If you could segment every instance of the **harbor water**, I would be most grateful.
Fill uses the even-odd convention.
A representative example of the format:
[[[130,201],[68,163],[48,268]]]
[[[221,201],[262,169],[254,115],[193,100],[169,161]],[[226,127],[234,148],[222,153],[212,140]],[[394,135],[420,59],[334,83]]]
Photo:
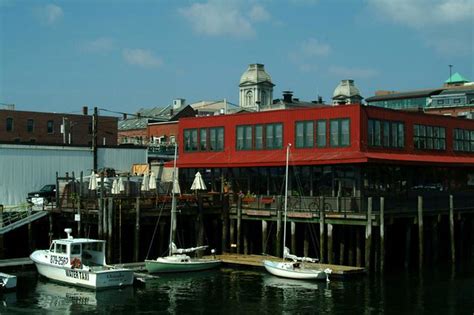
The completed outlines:
[[[400,271],[387,274],[382,277],[373,275],[343,280],[334,279],[328,283],[324,281],[314,282],[281,279],[270,275],[260,268],[223,268],[211,271],[182,274],[164,275],[140,285],[118,289],[95,291],[52,282],[40,277],[33,271],[18,272],[18,289],[13,292],[3,293],[0,297],[0,314],[52,313],[63,314],[207,314],[458,314],[474,314],[474,267],[459,266],[456,271],[449,267],[426,268],[422,273],[415,271]]]

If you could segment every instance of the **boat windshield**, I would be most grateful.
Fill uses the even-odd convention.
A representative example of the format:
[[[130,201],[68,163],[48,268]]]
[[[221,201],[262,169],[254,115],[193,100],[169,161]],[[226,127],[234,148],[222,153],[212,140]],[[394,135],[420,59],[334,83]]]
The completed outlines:
[[[102,252],[103,244],[102,242],[93,242],[89,243],[84,243],[83,246],[83,250],[86,251],[86,250],[89,251]]]

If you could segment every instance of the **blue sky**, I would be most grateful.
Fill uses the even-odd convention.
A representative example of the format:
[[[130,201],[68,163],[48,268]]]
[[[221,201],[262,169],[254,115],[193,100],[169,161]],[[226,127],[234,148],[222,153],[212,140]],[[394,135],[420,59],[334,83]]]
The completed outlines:
[[[239,78],[251,63],[263,63],[275,83],[274,98],[281,97],[282,90],[292,90],[301,100],[315,100],[319,94],[329,103],[333,91],[341,79],[354,79],[364,97],[373,96],[376,90],[407,90],[437,87],[449,76],[449,64],[453,64],[453,72],[457,72],[474,81],[474,1],[470,0],[230,0],[191,1],[111,0],[27,1],[0,0],[0,103],[15,104],[17,110],[79,113],[84,105],[131,113],[143,107],[166,106],[175,98],[185,98],[188,103],[203,100],[225,99],[237,104]]]

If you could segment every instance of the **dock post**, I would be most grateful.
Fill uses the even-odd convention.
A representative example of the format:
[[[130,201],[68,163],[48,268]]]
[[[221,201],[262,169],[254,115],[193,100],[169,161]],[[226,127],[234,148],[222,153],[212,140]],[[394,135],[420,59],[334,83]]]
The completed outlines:
[[[451,257],[451,261],[454,265],[455,261],[455,243],[454,224],[454,204],[453,195],[450,195],[449,198],[449,208],[450,206],[449,213],[450,235],[450,239]]]
[[[282,215],[281,206],[277,211],[277,220],[276,239],[276,255],[277,257],[281,257],[282,255],[282,241],[281,243],[282,237]]]
[[[223,209],[221,217],[222,227],[222,233],[221,250],[222,252],[226,252],[228,248],[228,244],[229,218],[230,197],[228,194],[225,194],[224,197],[223,205]]]
[[[367,219],[366,225],[365,242],[365,267],[367,272],[370,272],[371,249],[372,235],[372,197],[368,197]]]
[[[340,244],[339,253],[339,263],[340,265],[344,265],[345,251],[346,235],[347,235],[346,231],[346,227],[345,225],[341,225],[340,228],[339,237],[340,235],[340,239],[339,246]]]
[[[236,222],[237,236],[236,242],[237,248],[237,253],[241,253],[241,223],[242,211],[242,207],[238,207],[237,210],[237,218]]]
[[[297,249],[296,248],[296,224],[295,222],[291,222],[290,224],[291,236],[291,253],[296,254]]]
[[[81,221],[82,221],[81,212],[81,201],[83,192],[82,188],[83,180],[83,172],[81,171],[80,173],[79,190],[77,201],[77,212],[79,220],[77,222],[77,237],[81,237],[83,234],[82,230],[82,226]]]
[[[30,223],[28,225],[28,237],[29,251],[31,252],[35,249],[33,233],[33,225],[34,224]]]
[[[114,260],[112,259],[114,246],[113,245],[113,230],[112,232],[113,226],[113,211],[114,205],[113,198],[109,196],[108,201],[108,210],[107,215],[108,213],[107,222],[108,220],[107,239],[107,252],[108,256],[107,258],[109,263],[110,263]]]
[[[118,235],[118,239],[119,247],[118,245],[119,251],[119,263],[122,263],[122,199],[120,199],[118,208],[119,214],[118,222],[119,228]]]
[[[322,262],[326,262],[325,247],[325,222],[324,201],[324,197],[321,197],[320,204],[319,214],[320,232],[320,261]]]
[[[405,260],[404,265],[405,269],[407,269],[409,265],[410,260],[411,244],[411,231],[412,227],[411,225],[412,223],[410,219],[408,226],[407,224],[405,243]]]
[[[333,264],[334,262],[333,243],[333,224],[327,224],[327,240],[328,262],[329,264]]]
[[[423,238],[423,198],[422,196],[418,196],[418,228],[419,256],[419,268],[421,269],[423,265],[423,243],[424,245]]]
[[[262,245],[261,243],[262,249],[261,253],[266,253],[267,249],[267,241],[268,237],[267,234],[268,228],[268,224],[266,220],[262,220],[261,222],[262,228]]]
[[[362,249],[361,232],[359,226],[356,226],[355,229],[356,250],[356,265],[357,267],[361,267],[362,265]]]
[[[308,225],[312,223],[308,223],[306,224],[305,225],[304,234],[303,249],[303,253],[304,257],[308,257],[309,255],[309,228],[311,227]]]
[[[249,232],[248,228],[248,224],[243,224],[242,229],[243,227],[243,253],[244,255],[248,255],[249,251],[249,245],[248,232]]]
[[[140,197],[136,197],[136,201],[135,205],[136,209],[136,221],[135,228],[134,247],[134,262],[138,262],[139,260],[139,249],[140,223]],[[174,229],[174,225],[169,228]]]
[[[204,226],[203,207],[203,199],[201,194],[198,194],[198,211],[197,218],[195,223],[197,224],[197,245],[204,245]]]
[[[0,259],[3,259],[4,257],[4,250],[5,252],[4,243],[4,235],[2,234],[0,234]],[[1,203],[0,206],[0,228],[4,227],[3,226],[3,215],[4,207]]]
[[[354,242],[353,238],[354,234],[354,230],[353,226],[350,225],[346,228],[348,229],[347,233],[348,237],[348,241],[347,239],[348,245],[347,244],[348,250],[348,252],[347,257],[348,255],[347,263],[349,266],[353,266],[354,264]]]
[[[385,250],[385,245],[384,238],[385,230],[384,223],[385,225],[384,214],[384,197],[380,197],[380,225],[379,223],[380,231],[380,273],[383,274],[384,270]]]

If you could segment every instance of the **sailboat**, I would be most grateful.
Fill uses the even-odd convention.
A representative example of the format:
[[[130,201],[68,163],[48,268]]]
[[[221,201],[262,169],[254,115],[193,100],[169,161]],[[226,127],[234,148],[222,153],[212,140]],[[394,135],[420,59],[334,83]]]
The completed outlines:
[[[208,247],[208,245],[182,249],[176,246],[174,242],[174,232],[176,228],[176,205],[177,203],[176,196],[179,192],[179,187],[176,175],[177,175],[176,163],[177,153],[177,146],[175,146],[174,161],[172,180],[173,180],[171,215],[170,214],[171,221],[170,228],[168,256],[163,257],[159,257],[155,260],[145,260],[145,267],[149,273],[160,273],[183,272],[207,270],[218,267],[221,263],[221,260],[208,258],[191,258],[188,254],[204,250]]]
[[[263,263],[266,270],[270,273],[276,276],[293,279],[309,280],[324,279],[329,280],[329,274],[333,271],[328,268],[324,269],[318,268],[306,268],[304,262],[315,263],[319,260],[314,258],[306,257],[300,257],[291,254],[289,248],[286,247],[286,232],[288,191],[288,180],[289,158],[291,144],[288,144],[286,154],[285,183],[284,215],[284,230],[283,245],[284,249],[283,254],[283,259],[278,261],[270,260],[264,260]]]

